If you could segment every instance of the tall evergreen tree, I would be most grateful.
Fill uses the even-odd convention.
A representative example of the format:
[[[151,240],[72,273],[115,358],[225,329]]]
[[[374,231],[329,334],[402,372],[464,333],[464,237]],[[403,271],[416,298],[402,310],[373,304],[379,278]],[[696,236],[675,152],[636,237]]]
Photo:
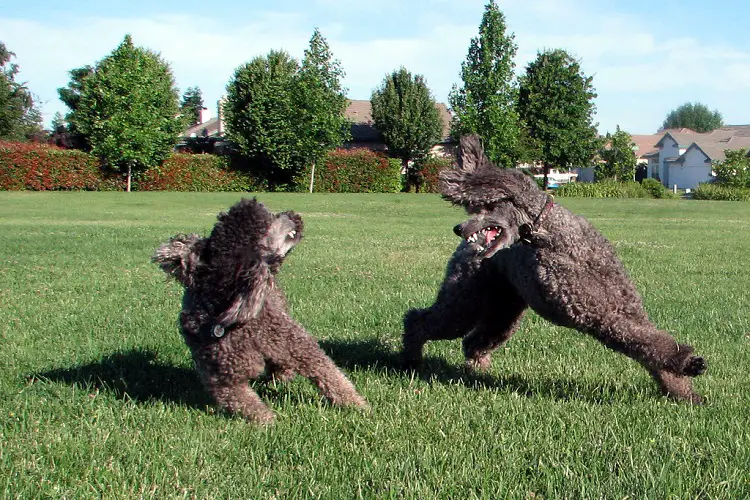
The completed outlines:
[[[705,104],[697,103],[686,103],[669,113],[662,125],[662,129],[671,129],[688,128],[700,133],[704,133],[712,131],[723,126],[723,118],[721,114],[718,110],[711,111]]]
[[[391,155],[402,160],[402,169],[406,172],[409,186],[414,185],[418,191],[419,183],[415,176],[417,163],[427,157],[431,148],[441,139],[443,123],[435,102],[422,75],[413,75],[403,67],[386,76],[380,86],[371,95],[372,115],[375,126],[382,135]]]
[[[201,89],[198,87],[189,87],[182,95],[180,106],[180,110],[183,120],[183,127],[187,128],[197,124],[200,122],[200,116],[201,112],[204,107],[204,103]]]
[[[160,164],[173,149],[181,124],[178,114],[178,96],[170,66],[155,53],[147,49],[135,47],[130,35],[126,35],[123,41],[112,53],[97,64],[93,73],[84,79],[77,108],[77,126],[92,147],[92,153],[98,156],[110,167],[127,172],[129,191],[132,174],[136,171]]]
[[[517,92],[514,73],[515,64],[513,60],[517,51],[514,34],[507,32],[504,14],[500,11],[495,0],[491,0],[486,6],[479,28],[479,35],[471,40],[467,58],[461,67],[462,87],[454,85],[449,97],[449,102],[454,114],[452,134],[456,139],[465,134],[476,133],[483,138],[485,149],[491,160],[504,167],[513,167],[518,162],[520,129],[518,113],[515,108]]]
[[[69,71],[70,81],[67,87],[58,88],[58,95],[60,99],[69,109],[65,116],[65,120],[67,129],[66,141],[74,148],[89,151],[91,148],[86,138],[80,131],[78,109],[85,79],[94,73],[94,66],[87,65]]]
[[[578,62],[564,50],[557,49],[540,52],[535,60],[527,66],[526,71],[520,80],[518,107],[520,116],[526,127],[530,141],[544,167],[544,187],[547,187],[547,176],[551,167],[566,168],[577,166],[589,166],[600,144],[593,120],[595,108],[593,100],[596,96],[592,83],[592,78],[584,75]]]
[[[300,119],[302,146],[308,157],[307,162],[311,164],[310,191],[313,190],[314,169],[329,150],[339,146],[349,138],[349,123],[345,115],[348,102],[345,91],[341,84],[344,74],[340,61],[334,58],[327,41],[316,27],[305,52],[299,74],[300,103],[303,108]]]
[[[41,115],[34,103],[34,98],[25,85],[15,81],[18,70],[18,65],[10,61],[16,55],[7,49],[4,43],[0,41],[0,138],[14,140],[25,140],[41,132]]]

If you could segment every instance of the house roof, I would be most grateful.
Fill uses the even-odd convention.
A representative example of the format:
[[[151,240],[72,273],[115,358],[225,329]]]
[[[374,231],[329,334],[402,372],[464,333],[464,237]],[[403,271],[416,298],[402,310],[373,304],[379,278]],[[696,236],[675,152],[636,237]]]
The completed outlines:
[[[203,123],[194,125],[187,129],[182,132],[182,137],[200,137],[206,135],[210,137],[218,135],[219,127],[219,119],[215,117],[210,119]],[[206,130],[204,135],[204,129]]]
[[[650,135],[631,135],[631,138],[635,145],[634,151],[637,158],[641,158],[656,153],[658,151],[655,145],[661,136],[656,134]]]
[[[726,159],[725,150],[750,149],[750,136],[733,136],[728,138],[720,140],[715,140],[715,137],[700,138],[699,140],[694,141],[685,153],[695,148],[699,149],[705,155],[709,161],[722,161]]]
[[[376,142],[381,140],[380,134],[374,125],[374,121],[372,117],[372,108],[369,100],[349,100],[348,106],[345,112],[345,116],[352,122],[351,132],[353,140],[359,142]],[[450,127],[452,119],[452,115],[444,103],[436,103],[435,106],[438,110],[443,124],[441,143],[450,141]]]

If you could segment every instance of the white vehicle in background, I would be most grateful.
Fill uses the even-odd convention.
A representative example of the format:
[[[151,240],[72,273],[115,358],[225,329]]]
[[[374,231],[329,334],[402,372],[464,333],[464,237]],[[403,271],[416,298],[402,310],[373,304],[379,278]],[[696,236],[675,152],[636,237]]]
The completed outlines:
[[[548,188],[555,188],[561,185],[566,184],[572,182],[576,182],[578,174],[574,172],[562,172],[558,169],[550,169],[548,176]],[[544,179],[544,174],[538,174],[533,176],[538,179]]]

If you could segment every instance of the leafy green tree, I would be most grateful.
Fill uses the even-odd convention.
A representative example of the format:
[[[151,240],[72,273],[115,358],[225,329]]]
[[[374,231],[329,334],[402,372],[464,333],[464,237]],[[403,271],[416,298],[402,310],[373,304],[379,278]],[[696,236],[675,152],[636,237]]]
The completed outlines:
[[[4,43],[0,41],[0,138],[12,140],[24,140],[41,132],[41,114],[35,105],[33,96],[24,85],[15,81],[18,70],[18,65],[10,61],[16,55],[7,49]]]
[[[300,101],[303,111],[300,115],[299,125],[301,129],[302,146],[308,157],[307,162],[312,164],[310,191],[312,193],[315,165],[320,163],[328,151],[339,146],[349,138],[349,122],[345,115],[348,102],[345,91],[341,84],[344,74],[340,61],[334,58],[327,42],[316,27],[305,52],[299,74],[299,83]]]
[[[325,152],[341,144],[347,135],[345,116],[346,99],[339,80],[343,74],[339,62],[333,59],[325,40],[316,29],[301,65],[285,51],[271,51],[267,56],[255,58],[238,68],[227,86],[227,99],[224,108],[228,137],[242,154],[254,158],[271,187],[277,189],[294,189],[301,182],[300,175],[306,167],[318,161]]]
[[[695,131],[701,133],[709,132],[723,126],[723,119],[721,114],[718,110],[710,111],[708,107],[699,103],[685,103],[668,114],[662,125],[662,129],[672,129],[687,128]]]
[[[544,186],[546,189],[549,171],[551,167],[563,168],[590,165],[600,144],[593,121],[595,92],[592,85],[592,78],[584,75],[578,62],[564,50],[556,49],[538,53],[537,58],[527,66],[525,74],[520,77],[518,109],[521,118],[528,130],[528,137],[538,155],[537,160],[544,164]]]
[[[204,103],[202,95],[202,92],[199,87],[190,87],[183,93],[180,105],[180,112],[183,119],[183,128],[188,128],[199,123],[201,110],[204,108]]]
[[[113,168],[126,171],[129,192],[133,173],[158,165],[169,155],[175,145],[181,125],[178,106],[178,94],[170,67],[159,55],[147,49],[134,46],[130,35],[126,35],[123,41],[112,53],[97,64],[92,74],[83,79],[76,115],[77,126],[91,146],[93,154],[102,159],[105,164]]]
[[[386,76],[380,87],[373,92],[371,97],[372,115],[375,126],[382,135],[391,155],[402,160],[402,171],[407,172],[408,186],[413,185],[419,190],[419,183],[416,177],[418,163],[426,159],[432,147],[441,139],[443,124],[435,102],[422,75],[413,75],[402,66],[400,69]]]
[[[88,65],[68,71],[71,79],[67,87],[58,88],[58,95],[61,101],[68,107],[69,111],[65,116],[65,120],[67,129],[67,140],[72,148],[90,151],[91,147],[86,138],[80,131],[78,109],[85,79],[94,73],[94,67]]]
[[[495,1],[491,0],[486,6],[479,28],[479,36],[471,40],[467,58],[461,65],[461,78],[463,83],[460,88],[454,85],[449,97],[449,102],[454,114],[454,121],[452,125],[452,135],[457,139],[464,134],[477,133],[483,138],[485,149],[491,160],[504,167],[514,167],[519,159],[520,126],[518,114],[515,107],[517,92],[514,71],[515,65],[513,61],[517,51],[513,33],[507,32],[504,14],[500,10]]]
[[[606,134],[605,142],[599,151],[599,155],[603,163],[597,164],[595,171],[597,180],[604,179],[613,179],[622,182],[633,181],[635,176],[637,161],[634,149],[635,145],[630,134],[622,130],[617,126],[615,134]]]
[[[731,187],[750,188],[750,160],[747,149],[741,149],[737,150],[725,150],[725,160],[714,162],[713,166],[713,170],[716,177],[716,181],[720,184]]]
[[[299,107],[299,93],[295,87],[297,82],[298,62],[283,51],[272,51],[266,56],[260,56],[239,67],[227,87],[227,95],[224,110],[228,137],[242,154],[256,159],[260,163],[261,172],[272,187],[284,188],[293,184],[296,175],[304,166],[305,158],[302,152],[302,141],[298,133]]]

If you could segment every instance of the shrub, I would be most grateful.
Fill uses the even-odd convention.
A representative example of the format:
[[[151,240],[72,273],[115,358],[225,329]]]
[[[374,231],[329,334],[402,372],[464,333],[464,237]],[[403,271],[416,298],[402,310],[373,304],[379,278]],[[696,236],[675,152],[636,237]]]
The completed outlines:
[[[420,192],[429,193],[440,193],[439,179],[439,175],[442,170],[451,168],[452,161],[446,158],[431,156],[418,165],[416,173],[419,180],[418,184]]]
[[[646,178],[641,182],[641,186],[654,198],[675,198],[676,196],[673,192],[664,186],[659,180],[652,178]]]
[[[0,190],[95,190],[99,189],[102,178],[98,160],[92,155],[76,150],[65,150],[55,146],[39,144],[1,142],[0,147]]]
[[[399,192],[401,188],[400,162],[395,159],[390,159],[385,156],[366,149],[338,149],[328,153],[323,165],[319,165],[315,170],[314,192],[359,193],[388,193]],[[309,179],[309,170],[306,175],[300,177]]]
[[[640,183],[634,182],[621,183],[609,180],[595,183],[588,183],[578,182],[565,184],[556,189],[556,195],[562,197],[578,197],[601,198],[649,198],[651,195]]]
[[[725,186],[717,184],[707,183],[700,183],[693,193],[693,198],[700,200],[744,201],[750,201],[750,189],[746,188],[738,187]]]
[[[252,179],[248,174],[229,170],[229,161],[226,157],[207,154],[194,154],[176,153],[169,156],[160,167],[153,167],[146,170],[136,181],[136,189],[142,191],[154,191],[158,190],[175,191],[245,191],[252,190],[255,186]]]

